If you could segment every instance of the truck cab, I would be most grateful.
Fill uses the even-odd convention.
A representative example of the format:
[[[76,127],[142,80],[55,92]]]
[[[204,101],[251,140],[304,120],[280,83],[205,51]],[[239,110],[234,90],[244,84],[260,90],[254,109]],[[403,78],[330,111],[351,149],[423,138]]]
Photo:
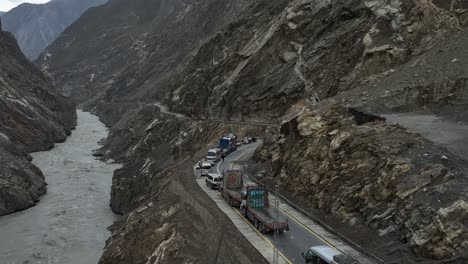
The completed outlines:
[[[218,147],[225,155],[229,155],[229,154],[237,149],[237,138],[234,134],[230,134],[224,137],[219,140]]]

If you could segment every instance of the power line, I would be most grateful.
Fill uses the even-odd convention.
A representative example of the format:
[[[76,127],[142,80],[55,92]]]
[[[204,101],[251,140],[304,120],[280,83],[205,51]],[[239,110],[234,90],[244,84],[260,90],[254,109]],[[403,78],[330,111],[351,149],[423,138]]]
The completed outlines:
[[[273,258],[273,262],[274,264],[278,264],[278,260],[279,256],[278,257],[279,237],[279,184],[275,184],[275,212],[274,231],[274,239]]]

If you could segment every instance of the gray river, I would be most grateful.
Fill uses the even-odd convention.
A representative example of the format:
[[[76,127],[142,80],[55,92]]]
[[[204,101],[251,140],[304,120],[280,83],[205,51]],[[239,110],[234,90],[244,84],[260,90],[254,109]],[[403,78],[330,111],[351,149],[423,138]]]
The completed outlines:
[[[99,148],[98,141],[107,136],[107,130],[97,117],[78,110],[78,127],[67,140],[49,151],[33,153],[33,163],[43,171],[48,185],[48,192],[35,207],[8,216],[0,217],[0,264],[34,264],[38,263],[71,264],[88,264],[97,263],[101,254],[106,239],[111,235],[107,228],[116,218],[109,207],[110,193],[113,171],[121,167],[116,164],[107,164],[96,159],[92,155],[93,150]]]

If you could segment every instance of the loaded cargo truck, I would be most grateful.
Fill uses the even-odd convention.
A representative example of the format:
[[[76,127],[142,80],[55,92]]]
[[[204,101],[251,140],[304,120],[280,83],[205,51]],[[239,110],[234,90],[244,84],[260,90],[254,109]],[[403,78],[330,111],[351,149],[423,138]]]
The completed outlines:
[[[282,232],[289,229],[288,220],[279,214],[278,215],[277,224],[275,227],[275,221],[276,217],[275,208],[269,206],[268,191],[266,188],[259,186],[247,186],[244,194],[243,195],[246,201],[241,207],[241,211],[245,217],[252,221],[254,225],[260,232],[265,233],[272,231],[276,229]]]
[[[223,180],[222,195],[225,200],[227,200],[230,205],[234,207],[239,207],[242,202],[242,193],[244,189],[242,174],[241,170],[228,170],[223,173]]]
[[[225,155],[227,155],[231,153],[237,149],[237,138],[235,135],[231,134],[228,135],[224,137],[219,140],[218,148],[222,150],[223,151]]]

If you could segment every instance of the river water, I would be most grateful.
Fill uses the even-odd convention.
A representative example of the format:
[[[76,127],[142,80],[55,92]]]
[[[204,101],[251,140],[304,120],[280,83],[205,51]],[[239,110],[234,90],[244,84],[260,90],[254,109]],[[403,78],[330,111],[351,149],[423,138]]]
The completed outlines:
[[[116,217],[109,208],[110,193],[113,171],[121,167],[116,164],[109,164],[95,159],[92,155],[93,150],[99,148],[98,141],[107,136],[107,129],[94,115],[78,110],[78,127],[67,140],[49,151],[33,153],[33,163],[41,169],[45,176],[48,187],[47,193],[36,206],[21,212],[6,216],[0,218],[0,264],[37,264],[42,263],[53,264],[88,264],[97,263],[110,232],[106,228],[113,223]]]

